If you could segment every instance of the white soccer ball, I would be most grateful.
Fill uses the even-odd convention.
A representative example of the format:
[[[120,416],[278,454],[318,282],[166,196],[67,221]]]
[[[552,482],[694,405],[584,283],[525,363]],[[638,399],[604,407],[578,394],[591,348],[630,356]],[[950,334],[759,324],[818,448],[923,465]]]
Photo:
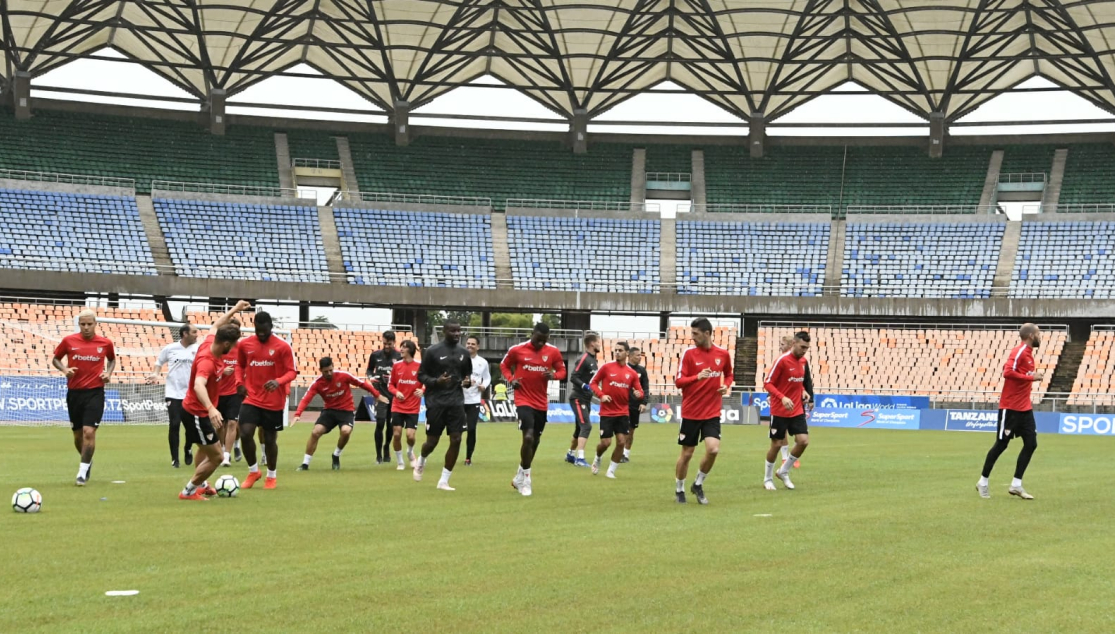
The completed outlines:
[[[42,496],[38,491],[32,488],[26,487],[16,491],[12,499],[12,506],[15,512],[22,513],[36,513],[40,511],[42,504]]]
[[[215,488],[219,497],[227,498],[236,497],[240,489],[240,483],[233,475],[227,474],[221,476],[216,482]]]

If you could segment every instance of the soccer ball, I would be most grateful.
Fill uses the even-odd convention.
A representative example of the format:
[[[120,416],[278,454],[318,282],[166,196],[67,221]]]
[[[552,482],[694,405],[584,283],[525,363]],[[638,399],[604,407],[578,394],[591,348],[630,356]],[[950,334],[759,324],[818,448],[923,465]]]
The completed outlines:
[[[221,476],[217,481],[215,487],[219,497],[227,498],[236,497],[240,489],[240,483],[233,475],[227,474]]]
[[[40,511],[42,504],[42,496],[38,491],[32,488],[27,487],[17,490],[12,499],[12,505],[15,512],[22,513],[36,513]]]

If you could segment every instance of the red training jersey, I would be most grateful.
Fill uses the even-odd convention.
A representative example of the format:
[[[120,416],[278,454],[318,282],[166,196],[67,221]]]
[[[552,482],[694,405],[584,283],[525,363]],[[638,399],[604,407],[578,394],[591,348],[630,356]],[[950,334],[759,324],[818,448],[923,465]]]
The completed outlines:
[[[703,420],[721,417],[722,397],[718,391],[721,386],[731,386],[734,380],[731,357],[726,350],[715,345],[711,345],[708,349],[692,347],[683,352],[674,384],[682,391],[682,418],[693,420]],[[698,374],[708,368],[711,372],[707,379],[699,379]]]
[[[207,380],[206,387],[206,392],[211,405],[217,405],[221,384],[226,382],[233,383],[232,377],[223,377],[223,364],[213,356],[211,349],[213,342],[213,337],[208,337],[198,350],[191,368],[191,372],[186,394],[182,406],[185,411],[195,416],[209,417],[208,411],[196,394],[195,383],[197,377],[203,377]]]
[[[511,348],[500,365],[501,372],[507,381],[519,380],[519,385],[514,390],[514,401],[516,406],[524,406],[543,411],[549,409],[548,388],[549,378],[544,374],[548,371],[553,371],[552,380],[564,380],[568,374],[561,353],[554,345],[546,344],[539,350],[529,341]]]
[[[641,390],[640,377],[638,373],[628,365],[612,361],[601,366],[589,383],[592,390],[601,399],[600,416],[616,417],[621,416],[629,416],[629,397],[633,389]],[[611,397],[611,402],[604,402],[602,397],[606,395]]]
[[[228,396],[235,395],[241,383],[237,379],[237,373],[234,373],[226,377],[228,379],[221,381],[219,396]],[[233,345],[229,352],[221,357],[220,361],[222,368],[231,368],[235,370],[238,364],[238,349],[239,343]]]
[[[1025,343],[1021,343],[1012,350],[1004,366],[1004,384],[999,404],[999,408],[1017,411],[1032,411],[1031,395],[1036,365],[1033,356],[1031,346]]]
[[[297,377],[292,350],[289,344],[273,334],[264,344],[256,335],[239,341],[237,365],[235,375],[237,382],[243,384],[248,391],[243,403],[271,411],[280,411],[286,409],[287,386]],[[264,385],[271,380],[278,381],[279,388],[270,392],[264,391]]]
[[[797,357],[791,352],[786,352],[775,361],[764,382],[764,387],[769,395],[771,415],[781,417],[793,417],[805,414],[802,399],[806,370],[806,362],[804,357]],[[793,402],[792,410],[787,410],[780,401],[783,397],[788,398]]]
[[[418,373],[421,363],[415,359],[411,361],[398,361],[394,363],[390,375],[388,388],[393,398],[391,409],[392,413],[411,414],[419,414],[421,405],[421,397],[415,396],[415,392],[423,387],[418,378]]]
[[[316,395],[320,395],[324,402],[324,409],[354,412],[354,402],[352,396],[351,386],[358,386],[379,399],[380,394],[371,384],[343,371],[334,371],[331,380],[326,380],[323,375],[318,377],[311,385],[299,404],[295,413],[296,418],[302,414]]]
[[[104,383],[101,379],[101,375],[105,370],[105,361],[115,359],[114,344],[104,336],[95,335],[87,341],[79,332],[64,337],[55,349],[54,356],[57,360],[67,356],[67,366],[75,369],[74,375],[67,380],[68,388],[74,390],[104,388]]]

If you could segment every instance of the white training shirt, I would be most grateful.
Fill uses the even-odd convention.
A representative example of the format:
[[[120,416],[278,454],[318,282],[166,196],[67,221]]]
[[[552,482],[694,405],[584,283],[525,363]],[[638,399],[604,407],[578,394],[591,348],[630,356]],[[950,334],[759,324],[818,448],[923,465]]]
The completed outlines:
[[[478,354],[477,356],[472,358],[473,367],[471,375],[472,382],[472,386],[468,388],[463,388],[464,402],[466,405],[470,404],[477,405],[481,403],[481,385],[490,387],[491,381],[489,362]]]
[[[157,359],[157,365],[166,365],[168,369],[165,387],[165,397],[169,399],[184,399],[186,395],[193,362],[199,347],[198,341],[188,347],[183,347],[179,341],[163,347]]]

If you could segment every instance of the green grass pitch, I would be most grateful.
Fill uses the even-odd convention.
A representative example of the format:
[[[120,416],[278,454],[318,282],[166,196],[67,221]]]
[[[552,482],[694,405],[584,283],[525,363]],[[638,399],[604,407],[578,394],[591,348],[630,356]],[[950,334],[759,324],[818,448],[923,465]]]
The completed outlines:
[[[311,472],[296,473],[310,427],[302,424],[282,434],[278,490],[244,490],[238,499],[183,503],[175,498],[191,470],[170,468],[163,427],[102,428],[91,484],[83,490],[72,486],[77,463],[67,428],[0,428],[0,493],[9,496],[20,486],[36,487],[46,499],[40,515],[1,514],[0,632],[168,632],[205,631],[327,632],[456,632],[629,631],[652,632],[1115,632],[1115,534],[1110,483],[1111,443],[1103,438],[1042,436],[1025,483],[1037,499],[1027,503],[1005,494],[1018,448],[1007,451],[992,477],[992,500],[980,500],[974,486],[991,434],[816,429],[792,491],[765,492],[761,486],[766,428],[725,427],[721,457],[706,485],[710,506],[674,504],[672,472],[677,453],[675,426],[643,425],[631,459],[614,482],[562,462],[571,427],[551,424],[534,465],[534,497],[524,499],[509,487],[517,463],[518,433],[512,425],[482,425],[475,467],[456,467],[453,493],[435,491],[445,440],[419,485],[407,471],[374,465],[371,427],[359,425],[338,474],[328,468],[335,434],[323,439]],[[105,591],[135,589],[138,597],[105,597]],[[230,471],[242,480],[247,466],[236,462]]]

